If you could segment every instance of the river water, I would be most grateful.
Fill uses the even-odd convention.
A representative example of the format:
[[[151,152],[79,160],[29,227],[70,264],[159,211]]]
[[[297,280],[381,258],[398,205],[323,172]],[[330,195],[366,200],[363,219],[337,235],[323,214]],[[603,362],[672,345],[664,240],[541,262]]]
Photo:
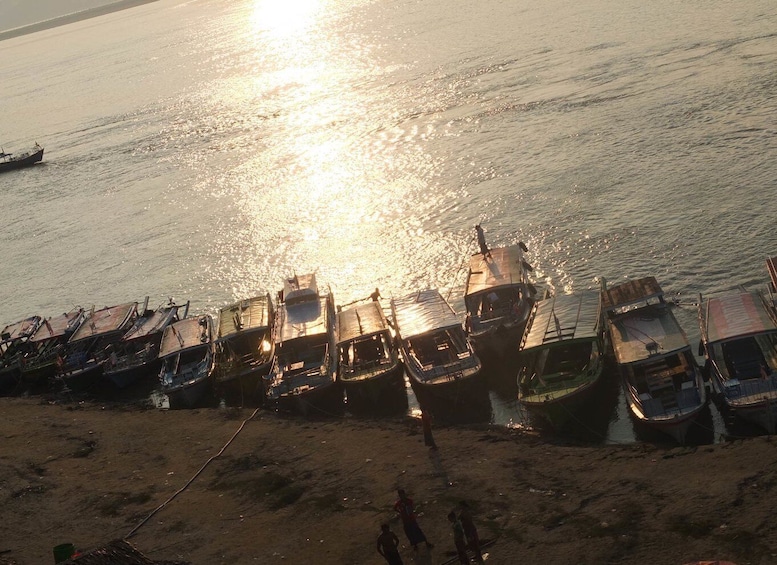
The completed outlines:
[[[766,282],[765,258],[777,251],[777,215],[770,211],[777,180],[777,3],[766,1],[651,2],[458,0],[163,0],[143,6],[0,42],[0,142],[6,150],[23,150],[37,141],[46,148],[43,165],[1,176],[0,319],[8,323],[32,314],[53,315],[77,304],[102,306],[150,296],[152,306],[168,298],[192,301],[193,311],[212,312],[231,300],[278,289],[283,276],[316,270],[341,304],[366,296],[378,285],[384,298],[435,286],[461,311],[466,259],[475,249],[473,224],[483,223],[492,246],[526,241],[536,283],[560,293],[595,287],[600,276],[612,283],[652,274],[682,304],[677,314],[692,340],[699,339],[693,303],[699,294]],[[604,429],[609,442],[634,440],[624,403],[616,399]],[[513,401],[493,394],[494,422],[521,426],[522,416]],[[707,436],[718,438],[723,422],[713,406]]]

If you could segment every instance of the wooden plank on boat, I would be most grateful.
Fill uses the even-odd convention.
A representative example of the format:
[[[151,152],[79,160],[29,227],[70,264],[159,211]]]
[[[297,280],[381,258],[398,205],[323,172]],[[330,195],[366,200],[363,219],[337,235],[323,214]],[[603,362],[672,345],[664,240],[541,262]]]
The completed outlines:
[[[469,272],[465,296],[486,291],[496,287],[517,285],[526,282],[521,249],[518,245],[491,249],[489,255],[477,254],[471,256]]]
[[[655,277],[651,276],[625,282],[612,287],[607,288],[603,293],[603,307],[607,310],[640,302],[646,302],[652,299],[661,297],[663,292]]]
[[[767,258],[766,262],[767,268],[770,278],[773,291],[777,291],[777,256]]]
[[[616,359],[619,364],[627,364],[644,361],[655,356],[660,356],[691,347],[684,331],[677,321],[669,307],[657,308],[650,307],[635,309],[619,316],[610,322],[610,335]]]
[[[119,330],[127,326],[130,318],[137,307],[136,301],[129,303],[108,307],[95,311],[90,312],[85,320],[76,331],[70,339],[70,342],[74,342],[84,339],[105,335]]]
[[[30,339],[31,342],[40,342],[52,339],[56,339],[62,337],[67,333],[83,314],[83,310],[79,307],[69,312],[46,319],[42,323]]]
[[[600,329],[601,311],[600,293],[596,291],[588,291],[582,293],[570,295],[556,295],[541,301],[535,305],[536,310],[527,327],[522,347],[522,351],[564,341],[596,338]]]
[[[269,295],[265,295],[251,298],[230,304],[220,310],[217,338],[221,340],[228,338],[239,332],[244,332],[257,329],[267,329],[272,323],[273,312],[272,301]]]
[[[308,300],[291,304],[284,302],[279,306],[275,330],[275,342],[279,344],[294,339],[319,335],[327,334],[330,327],[329,309],[326,295],[314,300]]]
[[[738,292],[716,297],[708,298],[706,306],[706,328],[707,342],[712,343],[739,337],[764,333],[777,332],[777,326],[770,316],[762,297],[758,292]]]
[[[365,303],[343,310],[337,313],[336,323],[337,343],[340,344],[360,337],[383,332],[388,330],[388,323],[379,302],[374,302]]]
[[[33,335],[41,321],[41,316],[33,316],[26,319],[8,325],[4,327],[1,333],[2,337],[2,342],[12,341]]]
[[[163,357],[178,353],[182,351],[207,344],[212,338],[211,334],[210,315],[204,315],[194,318],[188,318],[179,321],[165,328],[160,348],[159,356]]]
[[[462,325],[454,312],[436,288],[415,293],[392,300],[392,305],[395,315],[399,334],[405,339],[427,333],[439,329]]]

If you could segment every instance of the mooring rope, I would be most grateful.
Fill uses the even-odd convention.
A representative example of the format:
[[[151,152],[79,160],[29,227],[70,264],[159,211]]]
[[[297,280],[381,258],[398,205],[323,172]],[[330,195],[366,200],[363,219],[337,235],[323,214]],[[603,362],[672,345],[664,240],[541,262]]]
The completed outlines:
[[[179,489],[164,502],[156,508],[130,531],[125,537],[124,540],[131,538],[144,524],[165,507],[188,488],[213,460],[221,456],[227,448],[234,440],[243,429],[248,422],[256,416],[261,408],[256,408],[252,414],[242,422],[233,435],[219,451],[219,452],[209,458],[193,476],[188,480],[184,486]]]

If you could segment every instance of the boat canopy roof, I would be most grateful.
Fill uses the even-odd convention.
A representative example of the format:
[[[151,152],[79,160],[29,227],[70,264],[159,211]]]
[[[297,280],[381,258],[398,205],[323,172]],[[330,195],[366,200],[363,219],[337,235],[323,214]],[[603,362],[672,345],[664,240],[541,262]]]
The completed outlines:
[[[20,339],[32,337],[42,320],[40,316],[32,316],[28,318],[5,326],[0,334],[0,342],[5,343]]]
[[[314,336],[328,333],[329,327],[327,297],[319,297],[314,301],[307,300],[300,303],[289,304],[285,302],[279,306],[274,338],[277,345],[294,339]]]
[[[490,257],[479,253],[471,256],[465,296],[485,292],[497,287],[518,285],[526,283],[521,247],[517,245],[490,249]]]
[[[603,306],[605,310],[627,310],[631,307],[637,307],[644,304],[663,302],[663,292],[655,277],[650,276],[625,282],[611,287],[606,288],[603,292]]]
[[[274,311],[272,301],[269,294],[239,301],[222,308],[219,313],[219,320],[217,336],[217,340],[225,340],[241,332],[246,332],[254,330],[264,330],[272,325]]]
[[[211,341],[211,327],[212,319],[210,315],[206,314],[196,317],[187,318],[178,321],[166,327],[164,331],[160,347],[159,357],[165,357],[179,353],[183,351],[206,345]]]
[[[399,333],[404,340],[440,329],[456,326],[462,326],[454,311],[437,290],[433,289],[418,292],[392,300],[392,305],[396,318]]]
[[[576,340],[591,340],[597,338],[601,330],[601,293],[597,291],[587,291],[582,293],[569,295],[555,295],[536,303],[534,314],[530,319],[523,339],[522,350],[526,350]]]
[[[757,291],[749,292],[736,292],[717,297],[708,298],[706,304],[706,335],[707,343],[713,343],[762,333],[777,332],[777,326],[769,314],[762,295]]]
[[[137,319],[133,325],[125,334],[122,339],[125,341],[131,341],[140,339],[160,332],[173,321],[177,313],[178,306],[174,305],[167,305],[156,310],[148,316],[143,316]]]
[[[137,308],[137,302],[131,302],[125,304],[108,307],[95,311],[93,310],[87,314],[86,318],[69,340],[70,343],[85,339],[98,337],[118,331],[122,329],[127,325]]]
[[[687,337],[668,305],[649,305],[623,313],[611,319],[610,335],[614,352],[618,363],[623,365],[645,361],[652,357],[658,357],[670,354],[690,347]]]
[[[316,301],[319,295],[317,282],[315,273],[300,275],[295,275],[284,280],[283,295],[283,301],[289,305],[301,302]]]
[[[83,309],[79,307],[69,312],[43,320],[42,324],[38,328],[30,339],[31,342],[43,342],[48,340],[61,338],[69,332],[75,331],[75,327],[81,320],[84,314]]]
[[[386,318],[380,305],[378,302],[373,301],[366,303],[360,304],[337,313],[336,323],[337,343],[339,344],[350,341],[363,336],[366,336],[388,331],[389,327]]]

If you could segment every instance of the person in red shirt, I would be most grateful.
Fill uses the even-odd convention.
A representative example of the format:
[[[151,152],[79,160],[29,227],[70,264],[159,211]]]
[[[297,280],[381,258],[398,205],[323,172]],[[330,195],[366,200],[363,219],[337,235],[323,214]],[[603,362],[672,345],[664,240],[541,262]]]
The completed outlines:
[[[403,489],[398,489],[397,493],[399,497],[394,506],[394,510],[398,513],[402,521],[404,531],[410,544],[411,544],[414,550],[418,549],[418,544],[425,543],[428,548],[434,547],[427,539],[417,522],[414,503],[407,495]]]

